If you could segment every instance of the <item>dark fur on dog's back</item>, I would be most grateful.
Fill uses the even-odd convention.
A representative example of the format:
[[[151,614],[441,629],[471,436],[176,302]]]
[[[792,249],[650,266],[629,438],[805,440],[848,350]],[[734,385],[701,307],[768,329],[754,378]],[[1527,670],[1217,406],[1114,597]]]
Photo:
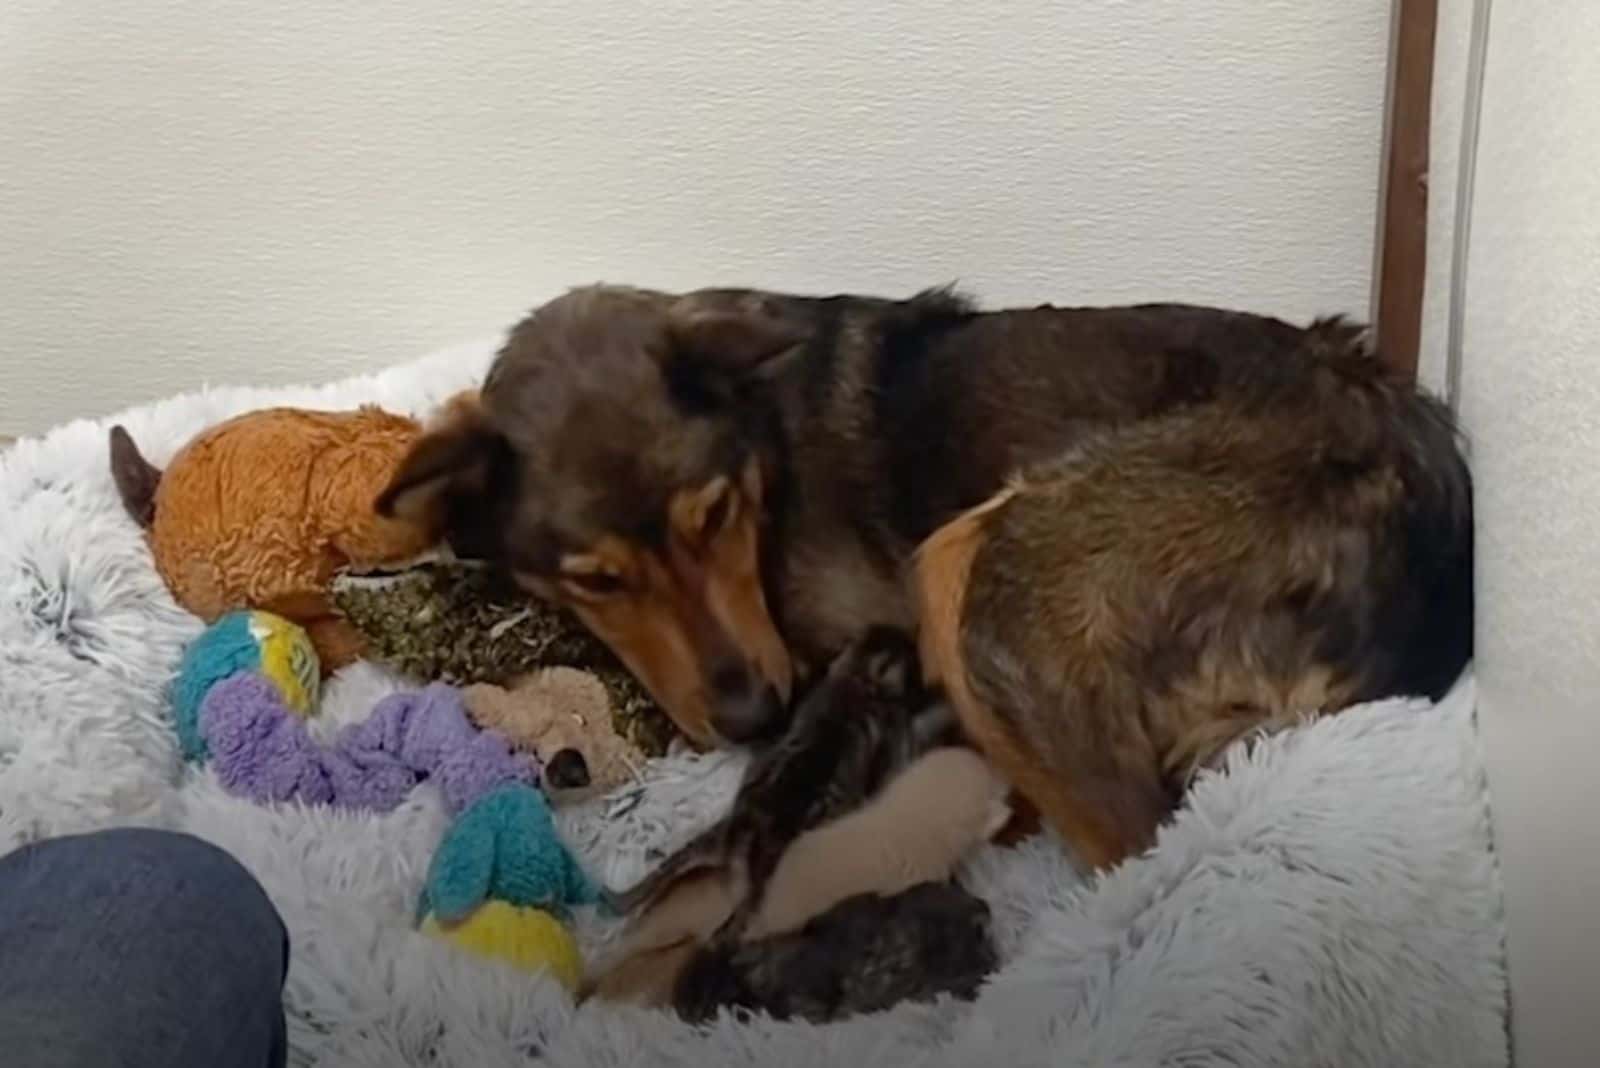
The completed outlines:
[[[1007,491],[932,538],[920,557],[926,650],[973,737],[1092,864],[1105,865],[1147,845],[1193,772],[1240,735],[1388,694],[1440,695],[1464,667],[1473,649],[1471,481],[1451,421],[1439,403],[1388,377],[1354,328],[1333,320],[1312,327],[1301,346],[1266,366],[1233,395],[1171,414],[1086,435],[1058,459],[1026,468]]]
[[[883,319],[881,356],[872,393],[874,419],[886,444],[886,468],[897,473],[891,511],[881,518],[903,537],[918,541],[955,513],[982,501],[1023,464],[1046,459],[1083,434],[1105,426],[1138,420],[1239,390],[1301,339],[1302,330],[1272,318],[1175,304],[1154,304],[1112,308],[1035,308],[982,313],[950,290],[933,290]]]
[[[1263,316],[1175,304],[1098,308],[1041,307],[984,312],[952,290],[936,288],[903,303],[844,297],[782,301],[785,320],[805,324],[805,341],[750,392],[770,408],[766,437],[780,442],[772,482],[774,540],[772,585],[785,634],[807,659],[838,648],[868,622],[913,626],[916,616],[904,587],[904,569],[916,545],[949,519],[991,495],[1023,465],[1046,460],[1084,435],[1238,392],[1303,338],[1302,329]]]

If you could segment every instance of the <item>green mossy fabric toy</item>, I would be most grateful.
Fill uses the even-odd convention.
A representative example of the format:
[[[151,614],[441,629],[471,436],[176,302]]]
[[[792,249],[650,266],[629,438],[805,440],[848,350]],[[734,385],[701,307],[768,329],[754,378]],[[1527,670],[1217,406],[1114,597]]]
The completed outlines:
[[[648,757],[662,756],[677,732],[666,715],[608,648],[562,608],[532,599],[482,565],[440,560],[386,575],[339,575],[331,585],[334,605],[365,640],[367,656],[421,682],[441,681],[463,686],[481,682],[508,687],[543,667],[571,667],[593,674],[610,695],[615,732]]]

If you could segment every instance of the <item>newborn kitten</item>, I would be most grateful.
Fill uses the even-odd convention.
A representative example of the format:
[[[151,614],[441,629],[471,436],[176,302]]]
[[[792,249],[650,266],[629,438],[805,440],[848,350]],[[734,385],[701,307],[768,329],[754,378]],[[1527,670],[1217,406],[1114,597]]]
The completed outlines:
[[[714,952],[728,952],[739,942],[792,932],[847,899],[862,894],[894,895],[922,882],[947,880],[967,853],[997,832],[1008,820],[1007,787],[975,752],[967,748],[948,747],[931,750],[889,782],[880,794],[858,810],[799,836],[782,854],[759,902],[750,897],[737,873],[728,867],[703,869],[681,879],[662,894],[633,924],[620,951],[599,968],[589,992],[601,997],[653,1005],[665,1003],[697,946],[709,941]]]
[[[755,941],[704,947],[684,964],[673,991],[673,1007],[689,1022],[702,1023],[724,1008],[765,1012],[778,1019],[799,1017],[819,1024],[855,1014],[885,1010],[903,1001],[928,1001],[944,993],[968,1000],[999,963],[991,935],[988,905],[951,882],[923,882],[892,896],[865,894],[846,899],[795,931]]]

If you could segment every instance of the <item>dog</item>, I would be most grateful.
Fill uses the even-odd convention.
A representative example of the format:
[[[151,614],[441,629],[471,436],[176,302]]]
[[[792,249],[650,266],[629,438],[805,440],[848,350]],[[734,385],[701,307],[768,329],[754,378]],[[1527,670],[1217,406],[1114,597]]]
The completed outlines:
[[[780,737],[756,748],[727,814],[668,858],[641,881],[622,893],[608,895],[612,909],[625,915],[639,908],[684,874],[706,867],[736,867],[750,907],[756,906],[783,853],[799,835],[857,809],[889,779],[936,744],[952,742],[956,722],[950,705],[932,699],[923,688],[917,648],[908,633],[874,626],[837,656],[825,675],[801,700]]]
[[[567,603],[636,673],[688,735],[709,743],[745,736],[807,674],[870,624],[919,629],[928,678],[947,689],[966,730],[1051,824],[1096,867],[1143,846],[1192,760],[1181,753],[1283,718],[1291,704],[1309,714],[1354,699],[1403,693],[1438,698],[1472,656],[1471,484],[1457,434],[1440,407],[1409,385],[1388,380],[1360,330],[1338,322],[1303,327],[1240,312],[1175,304],[984,311],[944,289],[900,301],[854,296],[813,298],[725,288],[676,295],[611,285],[576,289],[544,305],[512,330],[476,398],[422,437],[376,503],[381,514],[439,516],[447,529],[464,528],[529,591]],[[1041,598],[1060,594],[1069,558],[1094,568],[1096,598],[1072,612]],[[1099,457],[1095,507],[1049,490],[1074,463]],[[1173,500],[1194,505],[1216,491],[1230,535],[1183,522]],[[1001,545],[1017,552],[1011,582],[1030,596],[967,598],[968,579],[1000,589]],[[1081,684],[1054,695],[1034,688],[1048,664],[1083,664]],[[1190,727],[1159,740],[1143,736],[1156,704]],[[1293,534],[1294,555],[1243,530],[1251,523]],[[1146,755],[1131,763],[1100,759],[1128,736]],[[1156,752],[1159,771],[1123,781],[1122,768]],[[1116,495],[1122,449],[1142,476]],[[1034,518],[1003,540],[988,528],[1026,514]],[[1159,464],[1138,458],[1165,446],[1173,454]],[[1085,770],[1078,746],[1108,767]]]
[[[1472,644],[1472,487],[1456,431],[1443,405],[1390,377],[1356,328],[1332,320],[1317,324],[1240,397],[1086,435],[1055,460],[1025,468],[1005,489],[936,532],[919,551],[916,563],[924,666],[954,704],[967,733],[1091,867],[1104,868],[1148,847],[1190,780],[1234,741],[1392,693],[1440,695],[1462,671]]]
[[[796,676],[818,670],[869,624],[915,628],[917,602],[910,585],[912,552],[936,529],[993,495],[1021,466],[1048,460],[1098,428],[1148,419],[1195,404],[1225,401],[1302,341],[1305,329],[1260,315],[1184,305],[982,310],[950,290],[933,290],[903,301],[864,296],[809,297],[740,289],[708,289],[682,295],[604,284],[572,290],[537,309],[510,332],[477,396],[455,404],[425,433],[376,503],[381,515],[432,518],[459,552],[492,557],[532,592],[565,604],[614,649],[690,738],[707,745],[744,737],[791,696]]]

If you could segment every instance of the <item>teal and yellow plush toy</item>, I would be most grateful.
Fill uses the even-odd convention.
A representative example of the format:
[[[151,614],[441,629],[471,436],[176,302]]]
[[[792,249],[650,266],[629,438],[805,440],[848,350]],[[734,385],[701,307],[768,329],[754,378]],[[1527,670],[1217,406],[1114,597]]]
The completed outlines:
[[[496,958],[528,971],[546,970],[570,990],[576,991],[583,968],[577,942],[565,921],[571,906],[597,903],[600,897],[560,838],[544,795],[531,785],[510,783],[484,794],[452,825],[432,860],[418,911],[422,929],[472,952]]]
[[[581,953],[575,938],[566,924],[551,913],[538,908],[514,906],[507,902],[491,900],[482,904],[463,920],[453,925],[444,925],[431,914],[424,919],[421,929],[424,934],[440,938],[464,951],[487,959],[498,960],[527,973],[547,972],[570,992],[576,992],[582,979],[583,969]]]
[[[203,699],[216,683],[243,672],[252,672],[272,682],[287,707],[304,718],[314,713],[319,700],[320,662],[309,635],[303,628],[277,615],[260,611],[231,612],[207,628],[185,651],[170,695],[182,754],[189,761],[205,760],[207,747],[200,731],[200,710]]]

